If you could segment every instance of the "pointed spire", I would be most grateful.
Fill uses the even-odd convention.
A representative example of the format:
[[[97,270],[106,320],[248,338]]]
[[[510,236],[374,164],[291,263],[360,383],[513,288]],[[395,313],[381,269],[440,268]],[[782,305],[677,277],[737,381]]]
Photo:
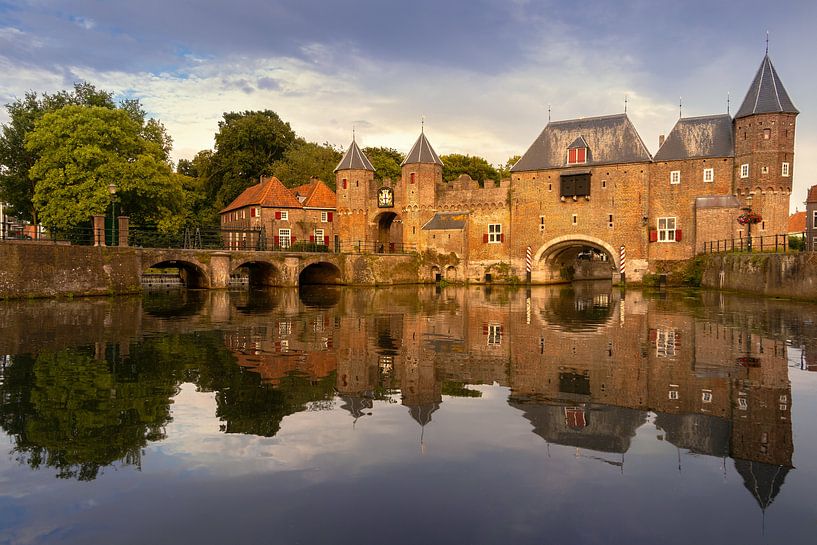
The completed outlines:
[[[334,170],[334,172],[341,170],[363,170],[374,171],[376,170],[370,161],[356,143],[353,132],[353,137],[352,142],[345,154]]]
[[[421,134],[402,163],[401,166],[408,164],[420,163],[444,165],[430,144],[423,131]]]
[[[753,81],[742,104],[735,115],[735,119],[755,114],[768,113],[799,113],[789,97],[767,53],[764,57]]]

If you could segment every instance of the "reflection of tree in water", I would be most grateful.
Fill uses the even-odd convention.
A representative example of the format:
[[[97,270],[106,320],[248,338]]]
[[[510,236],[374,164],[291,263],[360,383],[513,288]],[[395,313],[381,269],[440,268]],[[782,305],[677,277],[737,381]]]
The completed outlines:
[[[118,376],[110,362],[94,359],[90,351],[71,349],[45,353],[35,357],[16,357],[13,364],[5,369],[0,407],[0,424],[15,441],[14,451],[20,461],[34,468],[55,467],[59,478],[94,479],[101,468],[119,461],[125,465],[141,466],[141,450],[148,442],[164,439],[164,426],[170,419],[170,398],[176,392],[175,383],[156,373],[158,366],[145,368],[128,376]]]
[[[331,406],[334,395],[335,373],[316,381],[294,374],[283,378],[276,389],[262,384],[259,375],[242,370],[224,345],[223,331],[208,332],[147,338],[129,347],[129,353],[120,357],[117,345],[108,345],[105,359],[95,359],[91,349],[69,349],[32,356],[16,356],[0,372],[0,427],[13,439],[16,458],[35,469],[54,468],[59,478],[94,480],[103,467],[118,464],[140,468],[143,447],[165,438],[164,428],[171,419],[170,406],[181,382],[194,382],[200,391],[215,392],[218,417],[223,421],[222,430],[228,433],[241,433],[271,436],[278,432],[283,417],[300,411]]]

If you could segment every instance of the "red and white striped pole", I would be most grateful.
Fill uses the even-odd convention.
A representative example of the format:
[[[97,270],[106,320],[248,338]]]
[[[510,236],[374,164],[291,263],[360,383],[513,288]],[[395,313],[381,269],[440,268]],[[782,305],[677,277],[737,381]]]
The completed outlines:
[[[624,245],[620,245],[620,258],[619,269],[622,282],[626,282],[625,278],[626,260],[626,250]]]
[[[531,251],[531,247],[527,245],[526,252],[526,270],[527,282],[530,283],[531,281],[532,262]]]

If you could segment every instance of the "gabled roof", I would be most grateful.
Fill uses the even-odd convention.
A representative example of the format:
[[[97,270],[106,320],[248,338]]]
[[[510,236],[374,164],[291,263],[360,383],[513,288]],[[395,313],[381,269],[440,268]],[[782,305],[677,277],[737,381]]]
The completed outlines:
[[[788,223],[787,233],[801,233],[806,231],[806,211],[801,211],[789,216]]]
[[[651,162],[651,157],[643,142],[626,114],[611,115],[554,122],[549,122],[542,132],[516,164],[511,168],[512,172],[539,170],[565,167],[567,159],[566,149],[581,136],[592,152],[592,156],[588,158],[587,165],[645,162]]]
[[[401,166],[408,164],[420,163],[444,165],[434,150],[422,131],[421,134],[402,163]]]
[[[817,185],[814,185],[809,188],[807,196],[806,202],[811,203],[817,203]]]
[[[283,208],[302,208],[301,203],[297,199],[274,175],[270,177],[262,177],[260,183],[246,189],[233,201],[226,207],[219,212],[224,213],[248,206],[257,205],[266,207]]]
[[[754,79],[741,106],[735,115],[735,119],[755,114],[780,112],[787,113],[799,113],[789,97],[767,53],[763,59]]]
[[[465,228],[466,223],[468,216],[468,212],[437,212],[426,224],[422,226],[422,230],[461,230]]]
[[[733,134],[732,120],[728,114],[717,115],[679,119],[666,139],[654,157],[654,161],[668,161],[695,158],[720,157],[734,157]]]
[[[375,171],[375,169],[370,161],[358,146],[354,139],[343,157],[334,170],[334,172],[341,170],[362,170]]]
[[[315,178],[310,183],[291,189],[292,192],[304,208],[317,208],[336,209],[336,194],[321,180]]]
[[[578,136],[568,147],[568,149],[571,149],[586,148],[589,146],[583,136]]]

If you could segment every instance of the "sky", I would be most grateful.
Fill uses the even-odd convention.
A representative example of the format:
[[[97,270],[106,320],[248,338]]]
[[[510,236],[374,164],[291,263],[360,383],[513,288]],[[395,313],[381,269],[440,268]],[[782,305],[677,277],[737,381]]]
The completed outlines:
[[[162,120],[174,140],[173,159],[190,158],[201,149],[210,149],[223,112],[272,109],[305,139],[347,148],[354,130],[362,146],[389,146],[406,153],[418,136],[423,117],[427,136],[439,154],[459,153],[483,156],[495,165],[525,151],[550,118],[557,120],[622,113],[627,96],[627,111],[651,153],[657,152],[659,134],[668,134],[679,115],[679,102],[684,117],[725,113],[729,97],[732,114],[738,109],[764,55],[768,31],[770,58],[799,112],[797,123],[792,205],[802,210],[807,188],[817,182],[817,71],[813,56],[817,49],[817,1],[692,1],[637,0],[568,2],[552,0],[345,0],[233,0],[229,2],[182,0],[27,0],[0,0],[0,104],[7,104],[29,91],[54,92],[85,80],[122,98],[139,98],[150,115]],[[9,119],[2,109],[0,124]]]

